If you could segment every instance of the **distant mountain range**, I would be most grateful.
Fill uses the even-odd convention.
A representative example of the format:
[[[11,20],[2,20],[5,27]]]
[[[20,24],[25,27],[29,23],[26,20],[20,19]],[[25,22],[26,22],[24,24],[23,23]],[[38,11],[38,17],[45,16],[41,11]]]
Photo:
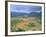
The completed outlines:
[[[38,12],[40,13],[36,12],[26,13],[15,12],[11,12],[11,16],[41,16],[42,12]]]

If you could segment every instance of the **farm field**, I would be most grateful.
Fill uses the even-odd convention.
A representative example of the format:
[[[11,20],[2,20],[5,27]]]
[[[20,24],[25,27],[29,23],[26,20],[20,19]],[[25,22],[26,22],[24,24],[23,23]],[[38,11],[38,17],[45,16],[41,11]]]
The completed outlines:
[[[19,17],[11,17],[11,32],[19,32],[32,31],[41,31],[42,29],[41,19],[37,17],[23,17],[19,16],[21,17],[17,16]]]

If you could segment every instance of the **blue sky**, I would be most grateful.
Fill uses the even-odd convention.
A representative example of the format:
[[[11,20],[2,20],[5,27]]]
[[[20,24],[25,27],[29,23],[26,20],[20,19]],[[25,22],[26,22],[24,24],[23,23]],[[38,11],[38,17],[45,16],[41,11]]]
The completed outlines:
[[[41,10],[41,6],[37,6],[27,5],[19,5],[11,4],[10,7],[10,11],[13,12],[19,12],[23,13],[21,12],[26,13],[36,12],[40,12]]]

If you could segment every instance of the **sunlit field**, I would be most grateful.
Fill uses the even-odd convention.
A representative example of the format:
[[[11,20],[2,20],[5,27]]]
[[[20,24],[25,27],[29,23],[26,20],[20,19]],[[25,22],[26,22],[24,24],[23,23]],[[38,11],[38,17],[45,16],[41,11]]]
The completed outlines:
[[[41,31],[42,29],[41,19],[42,20],[40,17],[33,17],[35,16],[31,17],[27,17],[23,16],[25,17],[19,16],[17,17],[11,17],[11,31],[14,32],[21,32],[25,31],[23,32],[28,31]]]

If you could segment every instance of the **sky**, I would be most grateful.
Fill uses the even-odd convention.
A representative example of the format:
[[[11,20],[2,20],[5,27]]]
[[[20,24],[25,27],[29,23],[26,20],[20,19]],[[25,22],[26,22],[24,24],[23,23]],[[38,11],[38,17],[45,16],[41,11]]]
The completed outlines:
[[[26,5],[19,5],[11,4],[10,7],[10,11],[12,12],[16,12],[27,13],[36,12],[40,12],[42,8],[40,7],[42,6],[38,6]]]

